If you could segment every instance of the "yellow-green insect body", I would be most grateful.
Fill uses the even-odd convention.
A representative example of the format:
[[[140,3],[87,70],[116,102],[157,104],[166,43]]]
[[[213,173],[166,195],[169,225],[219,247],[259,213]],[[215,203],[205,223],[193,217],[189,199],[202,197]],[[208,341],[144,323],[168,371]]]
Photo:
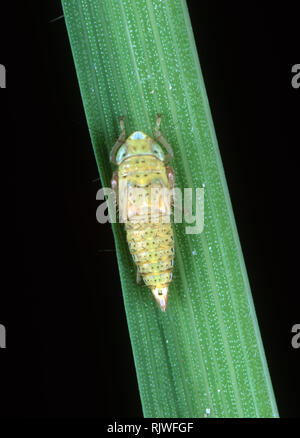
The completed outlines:
[[[174,173],[172,168],[166,165],[167,160],[174,156],[171,148],[162,136],[158,130],[160,119],[159,115],[155,130],[155,136],[168,151],[168,155],[165,154],[161,146],[153,139],[140,131],[136,131],[125,140],[125,132],[123,119],[121,119],[122,132],[111,153],[111,161],[118,165],[118,169],[114,174],[112,180],[112,186],[115,190],[119,201],[119,212],[121,220],[125,223],[126,234],[129,248],[137,268],[137,278],[142,277],[145,283],[151,290],[161,309],[166,310],[168,295],[168,287],[172,279],[172,275],[174,256],[174,243],[172,226],[170,221],[172,198],[172,191],[174,184]]]

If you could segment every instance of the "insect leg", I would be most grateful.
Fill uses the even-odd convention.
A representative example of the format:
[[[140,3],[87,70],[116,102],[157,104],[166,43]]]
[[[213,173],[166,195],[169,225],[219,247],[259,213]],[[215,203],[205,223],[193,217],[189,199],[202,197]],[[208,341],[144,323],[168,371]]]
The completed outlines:
[[[170,187],[172,189],[174,188],[175,180],[175,175],[174,168],[171,166],[166,166],[166,171]]]
[[[115,164],[117,164],[115,160],[116,155],[117,151],[121,145],[125,142],[125,129],[124,116],[121,116],[120,119],[120,123],[121,133],[115,144],[112,149],[110,153],[110,161],[114,163]]]
[[[157,115],[157,119],[154,132],[155,139],[159,141],[166,149],[168,153],[165,158],[164,161],[166,162],[170,161],[174,158],[174,154],[171,146],[170,145],[163,136],[159,130],[159,128],[161,121],[161,115],[159,112]]]
[[[168,179],[170,192],[171,194],[171,203],[174,204],[174,192],[175,178],[175,174],[174,170],[172,166],[166,166],[166,171]]]
[[[137,284],[141,284],[141,275],[139,269],[137,268],[136,278],[136,282]]]
[[[111,185],[113,190],[115,194],[115,201],[117,205],[118,203],[118,171],[114,171],[111,180]]]
[[[125,124],[124,122],[125,118],[124,116],[120,116],[120,126],[122,133],[124,130],[124,136],[125,134]]]

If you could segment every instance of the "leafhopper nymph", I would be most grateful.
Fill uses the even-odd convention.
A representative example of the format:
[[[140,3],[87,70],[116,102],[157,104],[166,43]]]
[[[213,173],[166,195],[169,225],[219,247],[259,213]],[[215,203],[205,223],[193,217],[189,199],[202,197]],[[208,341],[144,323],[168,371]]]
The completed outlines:
[[[165,165],[173,158],[173,152],[171,147],[158,130],[162,117],[158,114],[154,132],[155,141],[142,131],[135,131],[126,140],[124,118],[120,117],[121,134],[110,152],[110,160],[118,166],[118,170],[114,171],[111,182],[118,201],[120,217],[125,224],[126,234],[130,252],[137,267],[137,283],[142,277],[145,283],[151,290],[162,311],[166,310],[168,298],[168,288],[172,278],[172,274],[174,258],[174,242],[172,225],[170,219],[173,200],[174,176],[173,167]],[[166,149],[167,153],[164,152],[162,146]]]

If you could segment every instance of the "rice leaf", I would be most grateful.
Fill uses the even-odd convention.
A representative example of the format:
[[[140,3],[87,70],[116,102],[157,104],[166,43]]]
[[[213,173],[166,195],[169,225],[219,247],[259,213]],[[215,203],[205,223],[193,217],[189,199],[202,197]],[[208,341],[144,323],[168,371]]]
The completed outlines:
[[[149,289],[136,284],[134,266],[128,248],[122,223],[112,224],[116,245],[119,269],[143,412],[146,417],[278,417],[277,410],[230,200],[186,4],[184,0],[62,0],[63,8],[88,125],[103,187],[109,187],[113,168],[109,161],[109,152],[119,134],[119,116],[125,115],[127,135],[138,129],[152,136],[157,112],[162,113],[161,131],[174,149],[175,157],[173,162],[176,178],[176,186],[180,188],[204,188],[204,231],[198,234],[186,234],[186,223],[174,224],[175,240],[175,263],[173,281],[170,286],[168,308],[166,314],[160,311]]]

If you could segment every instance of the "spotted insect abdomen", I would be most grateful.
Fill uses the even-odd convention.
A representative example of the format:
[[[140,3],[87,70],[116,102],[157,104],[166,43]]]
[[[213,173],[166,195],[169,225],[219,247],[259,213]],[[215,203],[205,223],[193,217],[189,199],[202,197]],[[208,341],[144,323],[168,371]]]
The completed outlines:
[[[164,288],[168,286],[172,279],[172,275],[174,254],[174,245],[172,225],[169,223],[144,223],[128,222],[126,225],[127,237],[130,251],[142,277],[145,283],[151,290],[156,289]]]

